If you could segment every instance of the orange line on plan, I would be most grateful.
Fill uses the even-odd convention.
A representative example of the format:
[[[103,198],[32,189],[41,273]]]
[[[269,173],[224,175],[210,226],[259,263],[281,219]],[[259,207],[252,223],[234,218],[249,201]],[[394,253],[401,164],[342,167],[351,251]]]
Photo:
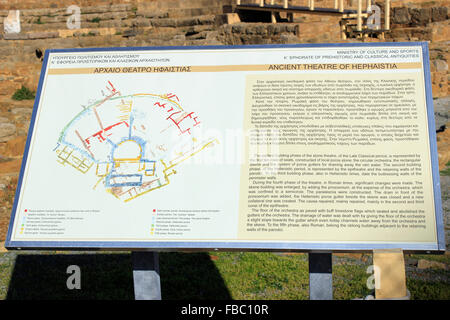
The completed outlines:
[[[101,131],[104,131],[104,129],[99,116],[96,110],[96,107],[94,107],[93,110],[97,120],[101,129]]]
[[[93,159],[95,159],[94,155],[92,153],[87,146],[85,142],[77,130],[75,130],[75,132],[81,141],[86,150],[89,152]]]

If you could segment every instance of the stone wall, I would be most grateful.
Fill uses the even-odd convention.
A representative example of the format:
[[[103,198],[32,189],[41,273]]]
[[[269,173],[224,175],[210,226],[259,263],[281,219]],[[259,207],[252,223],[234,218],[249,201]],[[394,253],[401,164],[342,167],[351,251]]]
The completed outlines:
[[[450,38],[450,10],[449,2],[445,1],[446,6],[431,2],[422,2],[415,6],[414,5],[394,7],[391,11],[392,30],[388,35],[387,39],[393,41],[429,41],[430,45],[431,66],[433,93],[433,97],[444,97],[448,95],[449,85],[448,62],[450,58],[448,47],[448,42]]]
[[[382,41],[376,38],[352,39],[342,40],[340,33],[340,16],[296,14],[293,23],[241,23],[235,14],[226,15],[234,1],[230,0],[25,0],[0,0],[0,25],[8,14],[8,10],[21,10],[21,32],[17,34],[7,34],[0,32],[0,117],[0,242],[4,239],[16,185],[33,106],[33,100],[16,101],[11,98],[15,91],[23,86],[36,91],[42,62],[42,53],[49,48],[150,46],[229,45],[284,43]],[[386,41],[429,41],[430,48],[433,94],[435,98],[448,96],[449,28],[449,1],[405,1],[393,0],[391,14],[392,31],[386,34]],[[75,3],[81,8],[81,29],[67,29],[67,20],[70,15],[66,11],[67,7]],[[332,7],[335,0],[316,0],[316,7]],[[293,5],[306,5],[307,1],[293,0]],[[356,7],[356,1],[348,1],[346,5]],[[383,2],[378,3],[382,8]]]
[[[14,10],[50,8],[66,8],[71,5],[77,5],[81,7],[116,4],[127,4],[134,3],[143,2],[145,1],[139,0],[75,0],[38,0],[40,1],[32,0],[0,0],[0,10]],[[153,2],[158,0],[146,0],[145,2]]]

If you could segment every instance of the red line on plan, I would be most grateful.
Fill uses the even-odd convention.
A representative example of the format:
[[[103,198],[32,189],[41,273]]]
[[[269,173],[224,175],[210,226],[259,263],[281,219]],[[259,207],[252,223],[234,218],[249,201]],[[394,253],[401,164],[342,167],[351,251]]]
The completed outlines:
[[[172,113],[168,118],[165,119],[167,120],[169,119],[173,121],[173,123],[177,126],[181,133],[182,134],[186,132],[190,133],[191,135],[190,130],[192,128],[188,128],[184,130],[180,127],[181,122],[187,118],[188,117],[196,122],[194,126],[201,123],[195,120],[199,117],[192,118],[192,114],[193,116],[194,112],[189,113],[181,117],[182,118],[178,120],[173,119],[172,116],[181,112],[182,111],[180,111]]]
[[[116,90],[111,82],[108,80],[108,82],[112,89],[112,92],[116,92]]]
[[[162,108],[165,108],[166,104],[167,103],[160,104],[162,103],[157,102],[153,104],[155,105],[153,106],[157,105]]]
[[[170,99],[174,97],[178,100],[176,101],[180,101],[176,94],[170,93],[169,93],[166,95],[168,99]]]
[[[126,121],[122,121],[115,124],[108,126],[108,127],[97,132],[85,139],[85,141],[89,146],[90,142],[89,140],[93,137],[98,137],[99,142],[102,142],[106,140],[103,136],[102,134],[106,132],[114,127],[119,125],[121,124],[125,124],[127,128],[129,125]],[[107,135],[110,136],[111,134]]]

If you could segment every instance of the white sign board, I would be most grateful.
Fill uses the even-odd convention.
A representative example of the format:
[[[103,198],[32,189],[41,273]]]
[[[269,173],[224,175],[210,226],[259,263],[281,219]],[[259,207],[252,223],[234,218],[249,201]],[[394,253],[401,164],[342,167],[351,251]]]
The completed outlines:
[[[178,249],[369,250],[379,248],[401,248],[405,250],[444,250],[442,217],[427,43],[378,43],[374,44],[353,44],[215,47],[66,49],[46,51],[6,246],[10,248],[127,248]]]

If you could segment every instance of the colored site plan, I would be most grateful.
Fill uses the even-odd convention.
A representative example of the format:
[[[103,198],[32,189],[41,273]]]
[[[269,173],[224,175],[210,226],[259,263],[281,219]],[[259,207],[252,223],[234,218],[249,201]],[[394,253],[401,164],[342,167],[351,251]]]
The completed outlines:
[[[95,174],[98,179],[92,189],[104,187],[111,195],[126,202],[158,189],[168,186],[182,162],[215,145],[218,141],[214,138],[200,139],[202,122],[198,114],[183,109],[179,97],[173,93],[162,94],[142,93],[122,95],[109,80],[104,98],[84,108],[62,130],[54,150],[59,164],[73,168],[83,174]]]

